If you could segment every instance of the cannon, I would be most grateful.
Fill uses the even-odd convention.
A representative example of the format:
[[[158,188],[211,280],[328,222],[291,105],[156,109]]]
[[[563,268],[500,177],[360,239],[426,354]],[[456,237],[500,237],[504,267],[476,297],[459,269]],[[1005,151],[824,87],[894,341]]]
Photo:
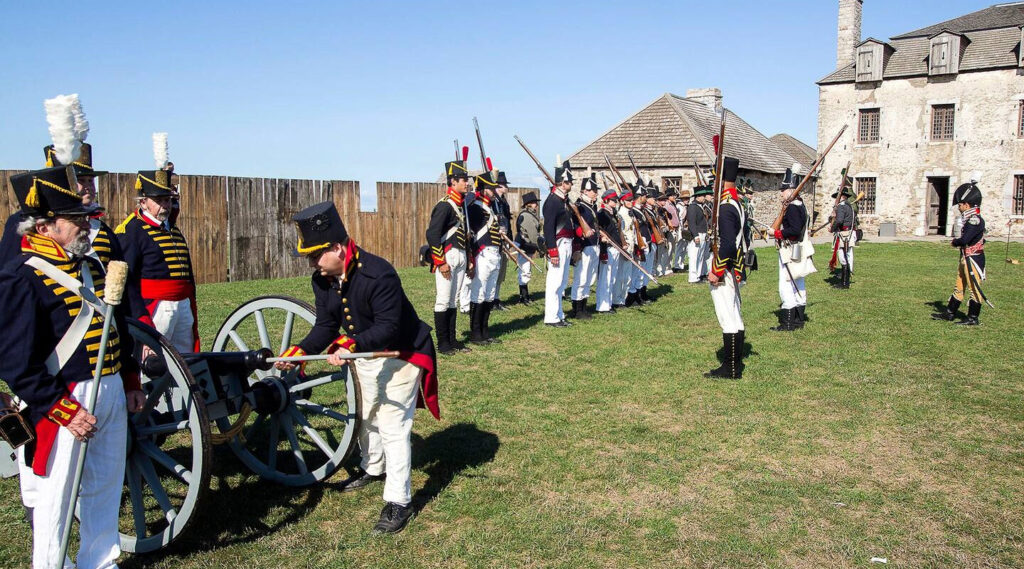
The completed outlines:
[[[133,322],[128,325],[140,358],[143,345],[153,352],[142,361],[142,387],[148,401],[141,411],[130,416],[125,481],[120,518],[121,549],[128,552],[145,553],[165,547],[186,531],[209,489],[214,446],[226,446],[247,468],[265,480],[288,486],[309,486],[328,478],[340,468],[355,446],[359,419],[357,386],[347,368],[329,367],[321,362],[310,362],[304,371],[282,372],[273,368],[273,358],[304,336],[316,321],[312,305],[284,296],[264,296],[252,299],[234,310],[221,326],[209,352],[180,354],[152,328]]]

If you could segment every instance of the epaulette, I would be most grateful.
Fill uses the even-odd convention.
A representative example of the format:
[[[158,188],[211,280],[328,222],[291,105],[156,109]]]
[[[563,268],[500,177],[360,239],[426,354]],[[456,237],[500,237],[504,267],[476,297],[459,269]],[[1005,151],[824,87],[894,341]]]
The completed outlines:
[[[132,220],[136,218],[136,214],[133,212],[120,223],[114,230],[115,234],[125,234],[127,226]]]

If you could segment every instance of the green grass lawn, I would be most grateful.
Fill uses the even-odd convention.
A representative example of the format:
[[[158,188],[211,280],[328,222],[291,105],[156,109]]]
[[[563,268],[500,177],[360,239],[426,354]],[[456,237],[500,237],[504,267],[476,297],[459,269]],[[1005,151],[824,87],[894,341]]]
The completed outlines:
[[[998,309],[983,309],[980,328],[965,328],[929,319],[935,301],[948,299],[955,278],[957,251],[935,243],[865,244],[857,249],[857,271],[851,291],[831,290],[821,273],[808,277],[810,323],[791,334],[770,332],[778,305],[777,270],[769,249],[760,251],[763,270],[753,274],[742,295],[750,354],[742,381],[706,381],[701,373],[716,366],[721,337],[706,285],[687,285],[684,274],[666,277],[653,305],[557,330],[541,325],[542,303],[493,313],[492,328],[505,343],[439,360],[442,422],[419,410],[414,428],[413,490],[421,510],[404,534],[381,538],[369,535],[381,507],[379,484],[351,495],[336,491],[343,471],[319,486],[305,489],[281,488],[250,475],[226,448],[215,449],[214,488],[192,528],[168,552],[122,559],[121,567],[755,567],[863,567],[884,556],[892,567],[1024,567],[1024,377],[1020,362],[1024,347],[1024,265],[1005,264],[1002,244],[990,246],[987,292]],[[201,286],[199,294],[202,337],[211,339],[230,310],[253,296],[279,293],[311,300],[308,278]],[[22,521],[15,480],[0,481],[0,566],[28,566],[30,531]],[[433,276],[419,268],[400,271],[408,293],[422,318],[432,322]],[[1024,258],[1024,246],[1013,245],[1010,256]],[[517,292],[511,273],[503,295]],[[538,299],[543,279],[532,286]]]

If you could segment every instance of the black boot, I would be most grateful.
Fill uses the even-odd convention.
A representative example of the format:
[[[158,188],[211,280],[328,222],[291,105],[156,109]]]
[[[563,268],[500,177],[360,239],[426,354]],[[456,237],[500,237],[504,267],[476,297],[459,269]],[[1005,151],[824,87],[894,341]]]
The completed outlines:
[[[628,308],[633,306],[636,304],[635,293],[629,292],[631,293],[627,293],[623,307]]]
[[[381,513],[379,520],[373,528],[372,533],[377,535],[398,533],[402,531],[415,514],[411,504],[402,505],[395,503],[387,502]]]
[[[434,312],[434,321],[435,331],[437,338],[437,351],[442,354],[449,355],[456,353],[456,350],[453,348],[448,330],[448,324],[449,318],[448,311],[443,312]]]
[[[499,339],[493,338],[489,331],[489,320],[493,309],[497,306],[499,301],[495,300],[481,305],[479,308],[485,312],[481,320],[481,331],[488,344],[498,344],[503,342]]]
[[[782,309],[780,313],[779,325],[775,327],[771,327],[770,330],[775,331],[794,331],[794,320],[796,316],[796,309]]]
[[[951,321],[955,319],[957,311],[962,302],[951,295],[949,299],[946,311],[934,313],[930,316],[934,319],[939,320]]]
[[[704,377],[712,378],[733,379],[739,379],[741,375],[740,364],[737,357],[738,352],[737,349],[737,333],[723,333],[723,361],[720,367],[705,373]]]
[[[745,330],[740,330],[736,335],[736,350],[735,357],[738,363],[739,368],[742,372],[743,363],[742,365],[743,358],[743,354],[745,349]]]
[[[842,289],[850,289],[850,281],[852,270],[848,264],[844,265],[842,275]]]
[[[448,329],[451,345],[454,350],[465,353],[471,352],[472,350],[464,344],[457,340],[457,322],[458,308],[453,308],[448,310],[449,316],[449,325]]]
[[[806,305],[798,305],[795,309],[795,315],[794,319],[793,324],[794,329],[799,329],[803,328],[806,320],[805,313]]]
[[[979,317],[981,308],[981,303],[972,299],[969,302],[967,317],[966,319],[956,323],[956,325],[972,326],[976,326],[980,325]]]
[[[651,304],[653,302],[648,295],[646,284],[645,286],[640,288],[638,292],[639,296],[640,304],[645,305]]]
[[[519,285],[519,295],[520,303],[524,305],[530,305],[531,303],[529,297],[528,285]]]
[[[577,318],[578,314],[578,301],[572,299],[571,303],[572,309],[566,314],[566,318]]]
[[[500,311],[504,311],[508,310],[508,308],[504,306],[500,300],[496,298],[493,302],[493,304],[492,308]]]
[[[592,318],[592,315],[588,312],[587,307],[587,299],[583,298],[578,301],[577,308],[577,318],[583,320],[587,320]]]
[[[470,303],[470,320],[471,326],[470,343],[477,345],[486,345],[487,343],[482,331],[482,318],[485,312],[483,305],[476,303]]]

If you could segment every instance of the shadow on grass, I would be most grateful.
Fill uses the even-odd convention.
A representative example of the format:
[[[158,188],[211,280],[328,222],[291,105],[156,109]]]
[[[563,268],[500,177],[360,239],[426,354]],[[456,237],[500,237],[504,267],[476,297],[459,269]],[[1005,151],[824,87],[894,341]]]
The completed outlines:
[[[413,508],[418,512],[445,489],[458,476],[464,471],[492,461],[496,455],[500,444],[498,436],[493,433],[480,430],[474,424],[459,423],[432,434],[425,439],[413,433],[412,440],[413,468],[424,471],[428,476],[427,482],[412,497]]]
[[[520,330],[527,329],[537,325],[543,320],[543,308],[538,309],[534,304],[530,309],[537,311],[533,313],[501,323],[492,323],[489,327],[492,336],[497,336]]]
[[[124,569],[143,567],[171,558],[220,549],[240,544],[252,543],[285,527],[300,521],[321,502],[324,490],[322,484],[301,488],[284,486],[265,481],[253,474],[238,460],[230,460],[225,452],[219,454],[223,468],[215,468],[211,482],[216,481],[203,497],[198,510],[184,534],[170,546],[152,553],[128,556],[119,566]],[[235,479],[240,472],[244,477],[240,480]]]

